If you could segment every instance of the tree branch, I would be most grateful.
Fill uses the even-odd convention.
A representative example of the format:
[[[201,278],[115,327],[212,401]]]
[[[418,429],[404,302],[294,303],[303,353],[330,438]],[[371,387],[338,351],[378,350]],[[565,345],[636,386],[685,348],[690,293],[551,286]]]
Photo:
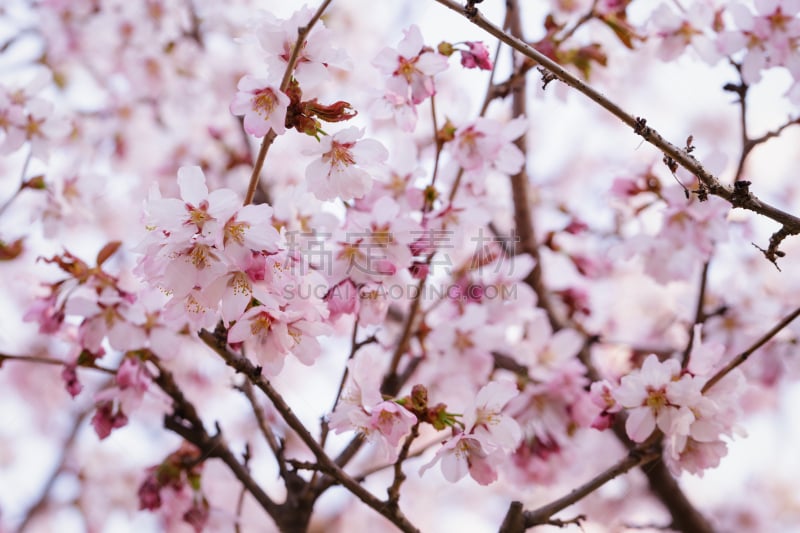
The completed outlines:
[[[417,533],[418,531],[398,509],[379,499],[367,490],[351,477],[327,455],[319,444],[308,431],[279,393],[273,388],[271,384],[261,373],[261,369],[252,364],[248,359],[229,350],[224,341],[209,331],[203,330],[199,334],[200,338],[221,357],[226,363],[248,379],[268,397],[289,426],[293,429],[314,455],[319,463],[320,468],[335,479],[364,503],[395,524],[398,528],[407,533]]]
[[[533,219],[530,207],[529,180],[525,163],[519,172],[510,177],[514,210],[514,219],[516,231],[519,239],[516,245],[517,249],[515,253],[527,253],[534,259],[535,263],[533,268],[524,281],[533,289],[537,296],[537,305],[545,310],[552,328],[557,331],[560,327],[560,323],[551,305],[543,279],[542,263],[534,227]],[[522,117],[526,115],[527,87],[527,77],[523,76],[518,83],[512,89],[512,117]],[[507,0],[506,26],[513,37],[521,42],[523,38],[518,0]],[[520,150],[524,156],[527,164],[527,135],[524,134],[513,142]]]
[[[444,6],[465,16],[474,24],[539,64],[554,77],[583,94],[633,129],[635,133],[696,176],[699,180],[706,193],[723,198],[735,207],[749,210],[780,223],[788,236],[800,233],[800,218],[775,207],[760,200],[748,190],[737,190],[733,187],[724,185],[713,175],[702,166],[700,162],[685,150],[680,148],[663,138],[654,128],[647,126],[646,119],[630,115],[618,105],[549,58],[517,37],[510,35],[486,19],[473,5],[471,10],[451,0],[434,0]]]
[[[554,515],[590,494],[607,482],[627,472],[635,467],[648,464],[660,459],[661,455],[660,451],[645,451],[638,448],[633,448],[628,455],[617,463],[563,497],[533,511],[523,511],[520,502],[512,502],[507,513],[504,521],[500,528],[498,533],[521,533],[527,529],[539,525],[548,524]]]
[[[739,366],[747,360],[751,354],[761,347],[800,315],[800,307],[785,317],[747,349],[738,355],[727,365],[718,371],[704,386],[702,390],[704,393],[712,387],[734,369]]]

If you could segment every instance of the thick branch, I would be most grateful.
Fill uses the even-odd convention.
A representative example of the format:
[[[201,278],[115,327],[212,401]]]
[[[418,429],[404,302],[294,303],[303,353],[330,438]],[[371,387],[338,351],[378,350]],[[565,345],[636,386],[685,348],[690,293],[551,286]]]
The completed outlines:
[[[673,519],[669,528],[688,533],[713,533],[713,529],[705,518],[692,504],[681,489],[678,483],[669,471],[663,461],[657,461],[642,469],[648,480],[651,489],[667,509]]]
[[[319,464],[320,468],[335,479],[364,503],[394,523],[400,530],[409,533],[418,531],[397,508],[379,499],[357,482],[336,464],[313,437],[283,398],[272,386],[270,382],[261,374],[261,369],[252,364],[248,359],[229,350],[223,340],[208,331],[202,330],[199,335],[201,339],[218,354],[222,357],[225,362],[248,379],[268,397],[289,426],[293,429],[314,455]]]
[[[548,295],[543,280],[542,266],[530,206],[529,181],[525,163],[520,171],[510,177],[514,209],[514,219],[516,231],[519,238],[517,251],[531,255],[535,261],[534,267],[524,281],[537,293],[537,302],[540,307],[545,310],[553,330],[559,329],[559,322],[550,304]],[[514,117],[521,117],[526,115],[527,86],[526,79],[524,75],[512,89],[512,113]],[[522,31],[519,8],[517,0],[507,0],[507,26],[511,35],[522,41]],[[527,158],[527,135],[524,134],[513,142]]]
[[[277,522],[280,516],[281,507],[272,500],[263,490],[225,444],[219,431],[213,437],[208,434],[193,404],[187,400],[176,383],[171,373],[154,361],[160,373],[153,380],[173,400],[173,414],[165,416],[164,424],[166,428],[178,434],[196,446],[208,457],[216,457],[222,460],[267,513]]]

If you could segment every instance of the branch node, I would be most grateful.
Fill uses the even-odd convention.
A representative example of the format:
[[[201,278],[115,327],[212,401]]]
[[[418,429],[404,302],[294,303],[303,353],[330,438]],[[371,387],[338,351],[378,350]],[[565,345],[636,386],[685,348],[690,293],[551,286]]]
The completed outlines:
[[[484,1],[482,0],[468,0],[464,8],[464,12],[467,17],[470,21],[474,22],[478,15],[478,8],[474,5]]]
[[[647,126],[647,120],[642,117],[636,117],[634,127],[634,133],[641,136],[646,139],[650,137],[652,133],[652,128]]]
[[[731,198],[731,202],[734,207],[744,207],[751,200],[752,196],[749,187],[752,183],[750,181],[740,180],[734,181],[734,189]]]
[[[570,519],[550,519],[546,521],[546,524],[551,525],[562,528],[569,525],[573,525],[581,526],[581,522],[586,520],[586,516],[582,514]]]
[[[540,73],[542,81],[542,89],[545,90],[548,84],[558,78],[554,73],[545,68],[540,66],[537,69]]]

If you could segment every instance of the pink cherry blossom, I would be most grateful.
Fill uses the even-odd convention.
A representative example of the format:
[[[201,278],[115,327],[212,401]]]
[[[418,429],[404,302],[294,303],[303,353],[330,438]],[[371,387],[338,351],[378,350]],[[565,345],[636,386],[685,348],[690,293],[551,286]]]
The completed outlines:
[[[329,418],[330,427],[338,433],[355,430],[364,434],[370,442],[375,442],[388,460],[395,461],[401,440],[409,433],[413,425],[417,423],[417,418],[403,406],[391,400],[382,400],[380,392],[380,379],[381,358],[385,356],[381,350],[367,346],[348,364],[349,378],[338,405]]]
[[[475,399],[474,408],[467,411],[464,416],[463,423],[466,428],[471,428],[470,433],[488,449],[500,449],[506,452],[513,451],[518,445],[521,438],[521,432],[519,426],[515,420],[509,416],[502,414],[502,410],[508,402],[519,394],[516,384],[510,381],[491,381],[480,390]]]
[[[524,133],[527,128],[527,121],[522,118],[515,119],[507,124],[503,124],[493,119],[479,118],[472,124],[457,129],[455,138],[452,143],[453,156],[465,171],[479,174],[493,167],[506,174],[514,174],[519,171],[524,163],[523,153],[511,142]]]
[[[396,49],[384,48],[374,60],[373,64],[383,73],[390,76],[387,86],[388,90],[401,97],[409,96],[415,106],[436,93],[433,77],[447,68],[447,59],[443,56],[430,49],[425,48],[421,33],[417,25],[412,25],[404,32],[405,36]]]
[[[459,433],[444,443],[432,460],[420,469],[420,476],[436,463],[440,461],[442,474],[447,481],[454,483],[460,480],[468,473],[477,482],[482,485],[488,485],[497,480],[497,467],[505,456],[499,449],[491,452],[483,448],[480,441],[463,433]]]
[[[713,40],[707,33],[713,25],[714,13],[712,7],[704,2],[697,2],[690,5],[685,13],[678,14],[667,4],[661,4],[653,13],[651,17],[651,23],[657,36],[662,39],[658,52],[659,58],[665,61],[670,61],[681,55],[685,50],[687,46],[691,46],[703,60],[710,64],[716,63],[720,57]]]
[[[161,198],[160,193],[154,191],[148,204],[149,224],[153,227],[168,231],[171,240],[178,242],[195,234],[208,235],[217,234],[222,228],[222,224],[232,215],[241,203],[236,194],[229,189],[219,189],[209,193],[204,173],[200,167],[192,166],[178,169],[178,183],[182,199],[168,198]]]
[[[392,401],[385,401],[371,407],[370,426],[382,436],[391,449],[398,447],[402,439],[409,434],[411,428],[417,421],[416,417],[405,408],[397,403]]]
[[[265,301],[245,312],[230,329],[228,335],[228,341],[233,343],[244,342],[250,347],[251,351],[264,365],[267,374],[273,376],[278,374],[282,369],[285,357],[289,354],[294,343],[283,314],[274,302]]]
[[[740,63],[743,80],[750,85],[756,83],[761,79],[762,70],[776,66],[788,66],[796,79],[800,73],[800,56],[794,43],[800,34],[800,21],[797,17],[798,5],[795,0],[764,0],[755,2],[756,13],[742,3],[734,3],[727,8],[734,20],[735,28],[721,33],[719,39],[719,46],[725,54],[733,55],[744,50],[744,56]]]
[[[262,137],[272,130],[275,134],[280,135],[284,133],[287,108],[290,102],[288,96],[277,88],[270,85],[268,79],[244,76],[239,82],[237,87],[238,91],[233,101],[230,105],[230,110],[233,115],[244,116],[244,130],[257,137]]]
[[[694,416],[682,400],[681,391],[678,387],[681,372],[680,363],[673,359],[662,362],[653,354],[646,358],[641,369],[623,377],[618,388],[612,393],[619,404],[630,410],[626,424],[626,430],[629,437],[636,442],[643,442],[657,428],[666,433],[670,433],[676,424],[689,423],[694,420]]]
[[[385,162],[389,154],[381,142],[371,139],[361,139],[364,131],[351,126],[331,136],[324,136],[316,148],[307,152],[310,155],[320,155],[319,159],[314,160],[307,168],[306,177],[309,189],[320,200],[330,200],[338,197],[346,201],[364,196],[371,189],[373,179],[365,169]]]
[[[420,475],[440,461],[443,474],[448,481],[455,482],[463,478],[468,472],[479,484],[486,485],[497,480],[497,468],[519,444],[521,437],[520,426],[510,417],[502,413],[504,406],[519,393],[515,384],[507,381],[493,381],[482,387],[478,393],[471,407],[466,410],[463,421],[463,431],[456,431],[450,439],[446,440],[431,461],[420,468]]]
[[[333,44],[331,33],[320,20],[301,45],[294,76],[305,90],[316,87],[329,77],[328,69],[332,67],[346,69],[350,68],[351,62],[345,53]],[[306,6],[297,11],[287,20],[281,20],[268,13],[264,13],[256,28],[256,35],[261,48],[266,54],[267,65],[272,79],[279,80],[285,69],[297,40],[299,27],[306,25],[313,14],[313,10]]]

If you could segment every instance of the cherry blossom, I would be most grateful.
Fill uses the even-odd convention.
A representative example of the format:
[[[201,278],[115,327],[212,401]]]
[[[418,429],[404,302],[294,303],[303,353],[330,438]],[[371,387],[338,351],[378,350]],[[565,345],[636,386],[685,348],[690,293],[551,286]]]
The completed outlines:
[[[397,49],[385,48],[373,59],[373,65],[383,73],[391,76],[387,82],[387,90],[401,97],[408,97],[415,106],[436,93],[433,77],[447,68],[447,59],[431,49],[425,49],[422,35],[417,25],[411,25],[404,33],[404,37],[399,44]]]
[[[310,7],[303,7],[286,20],[281,20],[268,13],[263,13],[255,31],[259,44],[265,53],[271,79],[279,80],[288,62],[297,41],[298,29],[308,23],[314,12]],[[328,68],[333,67],[345,69],[350,67],[350,62],[345,53],[331,44],[330,31],[321,24],[317,24],[301,45],[294,75],[303,87],[308,88],[318,85],[328,78]]]
[[[723,32],[720,36],[720,46],[725,54],[734,54],[744,49],[745,53],[741,63],[741,69],[743,80],[750,85],[761,80],[762,70],[775,66],[789,66],[796,78],[799,73],[800,62],[794,42],[800,34],[800,19],[797,18],[798,8],[797,2],[790,0],[767,0],[755,2],[756,14],[743,4],[737,2],[728,7],[737,28]]]
[[[371,189],[373,180],[366,169],[384,162],[389,154],[380,142],[372,139],[361,139],[364,132],[357,128],[351,127],[338,132],[332,136],[324,136],[317,147],[308,151],[308,155],[320,155],[320,159],[316,159],[307,167],[306,177],[309,188],[319,200],[331,200],[338,197],[345,201],[362,197]]]
[[[370,440],[378,443],[383,455],[390,461],[396,460],[399,443],[410,431],[417,419],[409,410],[395,402],[383,400],[379,392],[380,382],[380,360],[383,354],[378,348],[366,347],[348,364],[349,378],[340,402],[329,418],[330,427],[338,433],[350,430],[360,431]]]
[[[527,122],[522,118],[516,119],[504,125],[492,119],[480,118],[475,123],[456,130],[456,134],[452,146],[454,159],[468,172],[479,174],[492,167],[507,174],[513,174],[519,171],[525,161],[522,154],[512,141],[522,135],[527,128]]]
[[[623,377],[618,388],[614,392],[614,397],[621,406],[629,409],[629,415],[625,425],[629,438],[637,442],[643,442],[657,428],[669,434],[674,426],[693,421],[694,416],[684,403],[685,387],[679,386],[687,383],[680,380],[680,364],[673,359],[662,362],[652,353],[645,361],[640,370]]]
[[[716,63],[720,57],[714,41],[705,33],[713,26],[715,14],[711,5],[704,2],[698,2],[690,5],[687,12],[678,14],[667,4],[661,4],[652,14],[651,23],[657,36],[662,39],[659,49],[659,58],[665,61],[670,61],[683,54],[687,46],[692,46],[701,58],[710,64]]]
[[[289,103],[289,98],[277,88],[270,86],[268,79],[244,76],[239,82],[237,87],[238,91],[230,107],[231,114],[244,116],[244,130],[257,137],[263,137],[271,130],[279,136],[285,132],[286,113]]]
[[[520,428],[513,419],[502,413],[503,408],[518,392],[515,385],[510,382],[493,381],[484,386],[478,393],[473,404],[465,413],[463,421],[464,431],[457,431],[453,437],[445,441],[432,460],[420,469],[421,474],[441,460],[442,473],[448,481],[455,482],[463,478],[468,472],[479,484],[488,485],[497,479],[497,468],[509,453],[516,448],[521,437]]]

